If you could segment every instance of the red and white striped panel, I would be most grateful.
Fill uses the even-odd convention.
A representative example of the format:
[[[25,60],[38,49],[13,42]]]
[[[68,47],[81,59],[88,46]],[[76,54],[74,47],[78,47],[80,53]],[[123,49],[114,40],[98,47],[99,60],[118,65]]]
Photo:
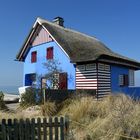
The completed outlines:
[[[110,65],[105,64],[101,63],[98,63],[98,94],[109,94],[111,91],[111,78]]]
[[[32,46],[40,45],[41,44],[52,41],[52,39],[46,31],[42,28],[38,34],[35,38],[33,42],[32,41]]]
[[[97,75],[96,64],[87,64],[85,65],[77,65],[76,72],[76,89],[97,89]]]

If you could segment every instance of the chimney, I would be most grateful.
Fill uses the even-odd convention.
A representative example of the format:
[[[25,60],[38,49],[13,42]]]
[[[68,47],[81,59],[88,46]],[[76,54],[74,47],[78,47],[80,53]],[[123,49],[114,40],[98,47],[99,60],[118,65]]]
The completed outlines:
[[[53,19],[53,23],[54,23],[60,26],[64,27],[63,22],[64,24],[64,21],[62,17],[56,17]]]

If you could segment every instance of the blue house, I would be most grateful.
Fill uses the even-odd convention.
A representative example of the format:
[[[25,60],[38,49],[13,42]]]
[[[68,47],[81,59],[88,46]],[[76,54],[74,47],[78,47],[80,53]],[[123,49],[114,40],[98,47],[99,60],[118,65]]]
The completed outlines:
[[[50,88],[61,89],[85,89],[96,90],[96,94],[99,96],[107,95],[111,93],[117,93],[123,92],[127,94],[140,97],[140,92],[139,88],[136,88],[134,83],[135,79],[134,74],[136,70],[140,70],[140,63],[132,59],[123,56],[112,51],[96,38],[87,35],[64,27],[64,20],[60,17],[56,17],[52,22],[39,18],[35,22],[22,47],[17,55],[16,59],[24,63],[23,86],[30,86],[34,85],[38,86],[40,81],[38,77],[44,77],[48,71],[44,64],[48,62],[57,61],[62,71],[54,75],[57,82],[51,85]]]

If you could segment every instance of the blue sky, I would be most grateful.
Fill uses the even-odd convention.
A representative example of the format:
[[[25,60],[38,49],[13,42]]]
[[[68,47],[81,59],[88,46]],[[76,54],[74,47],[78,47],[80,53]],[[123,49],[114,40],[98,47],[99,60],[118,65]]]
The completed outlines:
[[[34,22],[38,16],[47,19],[51,21],[54,17],[59,16],[63,17],[65,21],[65,27],[71,28],[82,32],[96,37],[114,51],[134,59],[140,61],[140,1],[138,0],[68,0],[70,1],[64,0],[13,0],[15,1],[7,0],[1,0],[0,3],[0,66],[0,86],[7,85],[18,86],[22,86],[22,76],[23,64],[18,62],[14,61],[17,53],[22,45],[32,26]],[[137,83],[140,82],[140,74],[138,74],[137,79]]]

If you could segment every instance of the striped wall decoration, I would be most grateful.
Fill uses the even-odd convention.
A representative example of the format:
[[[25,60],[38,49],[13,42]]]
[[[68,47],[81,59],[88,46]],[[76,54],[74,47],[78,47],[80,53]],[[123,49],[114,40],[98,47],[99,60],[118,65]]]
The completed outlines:
[[[76,70],[76,89],[97,89],[97,74],[96,63],[92,63],[92,64],[81,65],[77,65]]]
[[[33,42],[32,41],[32,46],[40,45],[41,44],[52,41],[52,39],[46,31],[45,31],[42,27],[38,34],[35,38]]]
[[[98,69],[97,67],[98,74],[97,78],[98,76],[98,85],[97,92],[99,97],[103,97],[102,96],[110,94],[111,90],[111,76],[110,65],[105,64],[101,63],[98,63]]]
[[[110,65],[105,64],[101,63],[91,63],[93,64],[89,64],[77,65],[76,68],[76,89],[95,89],[97,90],[97,94],[99,98],[104,96],[110,94],[111,90],[111,76]]]

